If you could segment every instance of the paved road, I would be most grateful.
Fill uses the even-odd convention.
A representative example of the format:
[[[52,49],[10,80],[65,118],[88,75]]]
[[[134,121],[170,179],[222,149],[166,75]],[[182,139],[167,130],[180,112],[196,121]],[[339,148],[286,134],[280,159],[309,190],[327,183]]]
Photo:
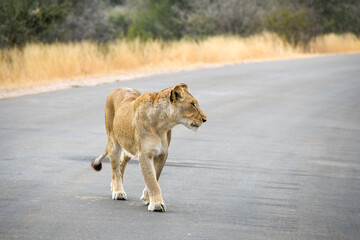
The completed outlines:
[[[288,239],[359,239],[360,233],[360,54],[354,54],[294,60],[244,64],[164,75],[91,87],[76,88],[50,93],[0,100],[0,239]],[[157,91],[180,82],[187,82],[209,119],[196,134],[180,125],[174,129],[169,158],[160,181],[168,211],[164,213],[150,213],[139,199],[144,185],[137,160],[133,160],[129,163],[125,177],[125,187],[128,197],[127,201],[112,201],[109,185],[111,172],[109,161],[105,160],[102,171],[98,174],[89,167],[91,159],[101,153],[105,147],[106,135],[103,121],[105,98],[111,90],[118,87],[132,87],[142,91]]]

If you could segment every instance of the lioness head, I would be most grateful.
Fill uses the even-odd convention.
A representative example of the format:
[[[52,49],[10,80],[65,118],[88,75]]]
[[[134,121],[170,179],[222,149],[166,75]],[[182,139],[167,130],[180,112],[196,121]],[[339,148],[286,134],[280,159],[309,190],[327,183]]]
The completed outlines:
[[[188,86],[184,83],[180,83],[171,89],[170,95],[171,109],[171,118],[177,122],[184,125],[186,127],[195,131],[205,122],[207,121],[207,117],[201,109],[197,101],[189,92]]]

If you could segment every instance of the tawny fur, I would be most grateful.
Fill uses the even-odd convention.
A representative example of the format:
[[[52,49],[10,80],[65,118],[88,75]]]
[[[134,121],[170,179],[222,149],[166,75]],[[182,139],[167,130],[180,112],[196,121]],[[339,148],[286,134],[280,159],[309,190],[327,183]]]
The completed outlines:
[[[107,147],[102,155],[92,161],[92,166],[96,171],[101,171],[101,161],[109,154],[112,170],[112,178],[111,187],[113,199],[126,200],[126,194],[123,188],[123,178],[127,162],[132,158],[138,158],[142,174],[146,185],[141,198],[148,205],[148,210],[153,211],[165,211],[165,206],[158,181],[168,155],[168,149],[171,138],[171,129],[178,124],[182,124],[191,129],[196,130],[208,119],[200,108],[197,101],[189,92],[188,86],[184,82],[172,88],[165,89],[159,93],[152,93],[148,92],[141,94],[137,90],[126,88],[116,89],[109,94],[106,102],[105,115],[105,122],[108,139]]]

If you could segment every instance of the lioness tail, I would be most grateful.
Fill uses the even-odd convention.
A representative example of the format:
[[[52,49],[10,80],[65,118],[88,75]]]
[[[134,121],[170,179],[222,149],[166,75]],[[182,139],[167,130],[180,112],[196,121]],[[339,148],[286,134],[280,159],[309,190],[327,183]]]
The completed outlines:
[[[99,171],[102,169],[102,160],[107,156],[108,152],[107,147],[104,152],[105,153],[103,153],[98,157],[93,159],[91,163],[91,167],[92,166],[94,170]]]

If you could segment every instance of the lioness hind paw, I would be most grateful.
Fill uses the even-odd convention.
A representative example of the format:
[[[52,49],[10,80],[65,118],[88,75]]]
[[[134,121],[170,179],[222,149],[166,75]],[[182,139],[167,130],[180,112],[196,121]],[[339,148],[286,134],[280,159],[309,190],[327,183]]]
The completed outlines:
[[[148,207],[148,211],[163,212],[167,211],[166,210],[166,207],[164,203],[150,203]]]
[[[112,199],[115,200],[126,200],[127,198],[126,193],[124,192],[112,192]]]
[[[140,196],[140,200],[143,200],[144,204],[147,205],[150,203],[149,197],[147,192],[146,189],[144,189],[141,198]]]
[[[145,205],[149,205],[150,201],[147,199],[140,198],[142,201],[143,199],[143,201]]]

